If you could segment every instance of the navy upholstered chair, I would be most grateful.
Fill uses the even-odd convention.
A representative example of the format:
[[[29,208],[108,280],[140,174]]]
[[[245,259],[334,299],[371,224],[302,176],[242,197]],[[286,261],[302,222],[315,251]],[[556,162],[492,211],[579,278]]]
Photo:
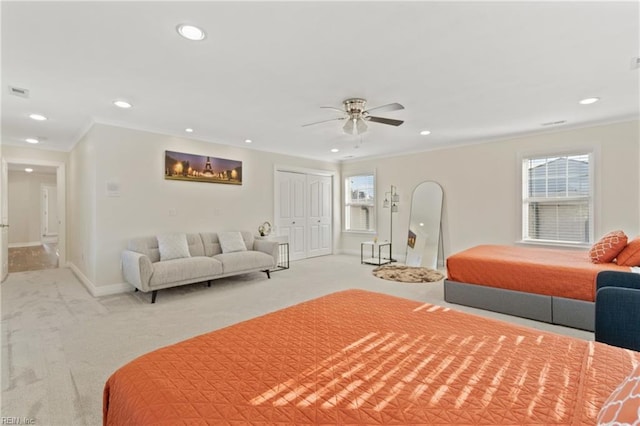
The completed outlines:
[[[628,272],[610,271],[603,271],[597,274],[596,282],[595,319],[595,340],[601,342],[620,347],[640,351],[640,274]]]

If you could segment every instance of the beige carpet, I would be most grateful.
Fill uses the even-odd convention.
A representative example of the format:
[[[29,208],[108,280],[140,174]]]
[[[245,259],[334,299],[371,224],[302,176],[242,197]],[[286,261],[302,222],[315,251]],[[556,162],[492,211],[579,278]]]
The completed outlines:
[[[105,381],[113,371],[138,356],[157,348],[329,293],[350,288],[359,288],[445,306],[542,329],[592,340],[594,334],[586,332],[445,303],[442,281],[427,285],[400,285],[396,282],[379,279],[372,275],[370,266],[360,264],[359,256],[336,255],[317,257],[291,263],[291,269],[273,273],[270,280],[262,273],[219,279],[209,288],[204,284],[196,284],[160,291],[156,304],[150,304],[150,294],[130,292],[97,298],[92,297],[67,268],[12,274],[0,285],[2,348],[0,353],[2,369],[0,416],[14,416],[32,418],[36,425],[70,426],[77,425],[100,426],[102,421],[102,393]]]
[[[387,280],[392,281],[407,282],[411,283],[434,282],[441,281],[444,277],[444,275],[436,270],[423,267],[413,267],[405,265],[384,265],[374,269],[373,274],[377,277]]]

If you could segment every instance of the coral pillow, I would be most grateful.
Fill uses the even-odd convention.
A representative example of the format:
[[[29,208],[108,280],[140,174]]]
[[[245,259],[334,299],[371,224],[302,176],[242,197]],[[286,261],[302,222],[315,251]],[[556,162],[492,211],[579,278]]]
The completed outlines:
[[[628,243],[628,245],[617,255],[617,264],[624,266],[640,266],[640,236]]]
[[[589,252],[590,259],[594,263],[607,263],[612,262],[625,247],[627,244],[627,237],[623,231],[613,231],[604,236],[592,246]]]
[[[615,389],[605,402],[598,415],[598,425],[632,425],[637,424],[640,414],[640,364],[638,364],[631,374]]]

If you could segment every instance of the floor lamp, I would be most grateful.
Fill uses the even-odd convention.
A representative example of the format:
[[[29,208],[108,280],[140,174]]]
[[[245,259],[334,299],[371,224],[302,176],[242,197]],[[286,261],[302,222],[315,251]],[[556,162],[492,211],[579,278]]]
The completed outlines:
[[[391,184],[391,189],[389,192],[385,192],[385,197],[383,203],[383,208],[390,208],[390,238],[389,240],[391,249],[390,250],[390,262],[396,262],[392,255],[393,243],[392,244],[393,232],[393,213],[398,213],[399,195],[395,186]]]

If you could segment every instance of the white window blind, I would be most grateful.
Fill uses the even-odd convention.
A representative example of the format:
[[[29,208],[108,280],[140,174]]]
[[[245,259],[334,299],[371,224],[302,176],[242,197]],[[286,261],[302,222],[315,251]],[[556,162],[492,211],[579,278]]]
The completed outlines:
[[[364,231],[371,232],[375,231],[375,183],[373,174],[364,174],[347,177],[345,180],[345,230],[352,231]]]
[[[544,156],[523,159],[523,240],[562,243],[590,243],[592,233],[592,200],[591,153],[560,156]]]

